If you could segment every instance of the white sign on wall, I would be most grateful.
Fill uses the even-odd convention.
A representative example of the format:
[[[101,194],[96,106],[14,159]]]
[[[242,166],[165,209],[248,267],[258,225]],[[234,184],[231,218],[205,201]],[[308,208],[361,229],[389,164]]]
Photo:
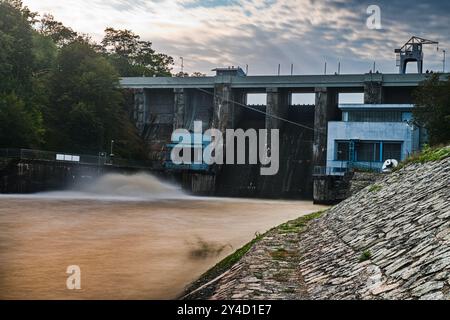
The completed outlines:
[[[56,160],[59,161],[79,162],[80,162],[80,156],[76,155],[58,154],[56,154]]]

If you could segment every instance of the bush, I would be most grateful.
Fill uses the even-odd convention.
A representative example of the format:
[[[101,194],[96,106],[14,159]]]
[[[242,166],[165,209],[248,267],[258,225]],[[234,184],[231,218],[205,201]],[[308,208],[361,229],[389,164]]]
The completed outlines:
[[[421,153],[419,153],[412,155],[399,164],[399,166],[394,170],[398,170],[408,165],[414,163],[424,163],[432,161],[439,161],[444,159],[450,156],[450,146],[438,146],[432,147],[425,145]]]
[[[417,124],[426,128],[429,135],[430,143],[432,145],[445,144],[450,141],[450,77],[445,81],[441,81],[439,74],[434,74],[423,82],[421,84],[414,93],[414,103],[413,114],[414,120]]]

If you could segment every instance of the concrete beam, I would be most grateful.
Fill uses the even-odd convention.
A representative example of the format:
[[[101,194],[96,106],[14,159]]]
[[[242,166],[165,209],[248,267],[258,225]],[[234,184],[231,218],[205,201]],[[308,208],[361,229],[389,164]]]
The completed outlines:
[[[129,77],[120,79],[120,85],[125,88],[147,88],[151,89],[178,88],[214,88],[216,84],[225,83],[231,83],[231,88],[259,89],[268,87],[287,88],[294,88],[313,89],[317,87],[322,87],[346,89],[353,88],[358,89],[362,89],[366,81],[380,81],[384,87],[415,87],[429,75],[425,74],[368,74],[321,75],[269,76],[248,76],[228,77],[225,79],[222,77],[188,77],[184,78],[170,77]],[[450,74],[441,74],[441,79],[445,80]]]

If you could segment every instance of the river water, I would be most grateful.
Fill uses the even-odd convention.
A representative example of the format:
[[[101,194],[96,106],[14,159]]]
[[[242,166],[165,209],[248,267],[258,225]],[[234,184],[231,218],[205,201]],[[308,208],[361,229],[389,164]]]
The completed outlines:
[[[218,198],[202,198],[187,196],[175,187],[161,182],[149,175],[141,174],[126,176],[113,174],[105,176],[76,191],[66,191],[28,195],[0,195],[0,299],[168,299],[177,297],[184,287],[223,258],[253,238],[257,232],[261,233],[283,222],[325,208],[306,201],[282,201]],[[68,290],[66,284],[67,266],[78,265],[81,271],[81,290]]]

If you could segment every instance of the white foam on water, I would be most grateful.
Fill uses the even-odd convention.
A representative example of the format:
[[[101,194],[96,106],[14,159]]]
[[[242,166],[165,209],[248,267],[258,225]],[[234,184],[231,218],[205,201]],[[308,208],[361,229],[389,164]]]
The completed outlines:
[[[72,190],[48,192],[43,192],[32,194],[14,194],[0,195],[0,198],[25,198],[34,199],[38,198],[49,199],[81,199],[92,200],[115,201],[152,201],[170,199],[185,199],[189,197],[182,191],[180,187],[164,182],[152,175],[147,173],[138,173],[130,175],[113,173],[104,175],[98,178],[76,190]]]

